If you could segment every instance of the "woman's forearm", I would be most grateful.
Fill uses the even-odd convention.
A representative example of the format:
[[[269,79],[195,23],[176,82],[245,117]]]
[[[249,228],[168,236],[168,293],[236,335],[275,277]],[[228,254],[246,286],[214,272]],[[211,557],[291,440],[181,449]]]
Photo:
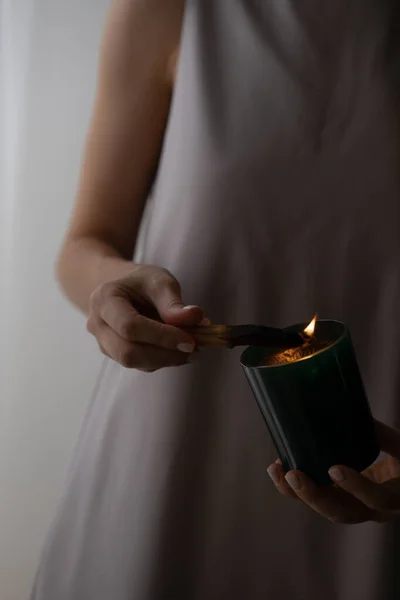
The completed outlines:
[[[136,268],[130,261],[145,205],[158,166],[168,120],[174,80],[171,65],[179,48],[184,1],[158,2],[116,1],[111,4],[101,51],[96,97],[85,149],[81,175],[72,217],[65,243],[58,260],[57,273],[60,284],[67,297],[84,312],[88,312],[90,295],[101,284],[125,275]]]
[[[57,278],[65,295],[74,305],[87,314],[89,307],[89,299],[92,292],[101,284],[125,275],[133,270],[134,266],[132,262],[123,258],[112,246],[101,240],[93,237],[68,238],[61,252],[57,264]]]

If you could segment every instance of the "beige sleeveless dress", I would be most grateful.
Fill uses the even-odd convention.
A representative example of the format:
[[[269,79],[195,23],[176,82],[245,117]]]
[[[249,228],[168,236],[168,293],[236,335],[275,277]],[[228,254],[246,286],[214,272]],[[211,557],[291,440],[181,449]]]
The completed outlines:
[[[157,180],[144,223],[136,259],[168,268],[181,281],[186,302],[201,305],[214,322],[251,322],[282,326],[306,320],[314,314],[343,320],[350,326],[374,414],[390,424],[400,424],[400,275],[398,127],[396,117],[396,39],[391,30],[397,3],[383,0],[187,0],[177,82]],[[344,526],[330,524],[299,503],[279,496],[265,470],[277,455],[238,362],[239,352],[209,351],[194,365],[147,374],[126,370],[111,361],[106,362],[77,445],[64,494],[39,569],[31,600],[398,600],[400,596],[400,524]]]

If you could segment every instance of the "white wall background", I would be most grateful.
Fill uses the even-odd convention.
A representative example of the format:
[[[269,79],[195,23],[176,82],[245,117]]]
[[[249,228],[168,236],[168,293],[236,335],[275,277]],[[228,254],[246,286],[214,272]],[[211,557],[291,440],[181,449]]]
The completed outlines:
[[[80,159],[94,92],[98,44],[108,0],[0,0],[0,329],[0,600],[27,600],[47,528],[53,516],[69,458],[100,363],[100,357],[85,331],[83,318],[72,310],[62,298],[53,279],[53,264],[69,215],[77,183]]]

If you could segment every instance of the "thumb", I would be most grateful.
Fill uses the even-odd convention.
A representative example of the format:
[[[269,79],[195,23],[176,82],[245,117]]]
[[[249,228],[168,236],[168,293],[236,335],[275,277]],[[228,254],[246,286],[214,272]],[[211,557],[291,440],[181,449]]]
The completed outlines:
[[[203,310],[200,307],[192,305],[185,305],[183,300],[180,286],[178,282],[171,274],[161,276],[158,282],[148,294],[151,301],[157,310],[162,320],[167,324],[179,327],[190,326],[199,324],[203,320],[204,316]]]

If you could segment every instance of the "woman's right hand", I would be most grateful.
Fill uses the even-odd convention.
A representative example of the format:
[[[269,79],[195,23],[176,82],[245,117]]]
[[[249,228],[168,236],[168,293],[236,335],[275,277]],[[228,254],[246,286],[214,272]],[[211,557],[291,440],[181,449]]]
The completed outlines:
[[[133,368],[147,372],[153,372],[163,367],[184,365],[189,362],[195,347],[195,343],[192,337],[179,328],[207,323],[202,310],[196,306],[184,306],[179,283],[167,270],[149,265],[132,265],[132,272],[125,276],[99,286],[90,296],[90,309],[86,328],[96,339],[102,352],[126,368]]]

